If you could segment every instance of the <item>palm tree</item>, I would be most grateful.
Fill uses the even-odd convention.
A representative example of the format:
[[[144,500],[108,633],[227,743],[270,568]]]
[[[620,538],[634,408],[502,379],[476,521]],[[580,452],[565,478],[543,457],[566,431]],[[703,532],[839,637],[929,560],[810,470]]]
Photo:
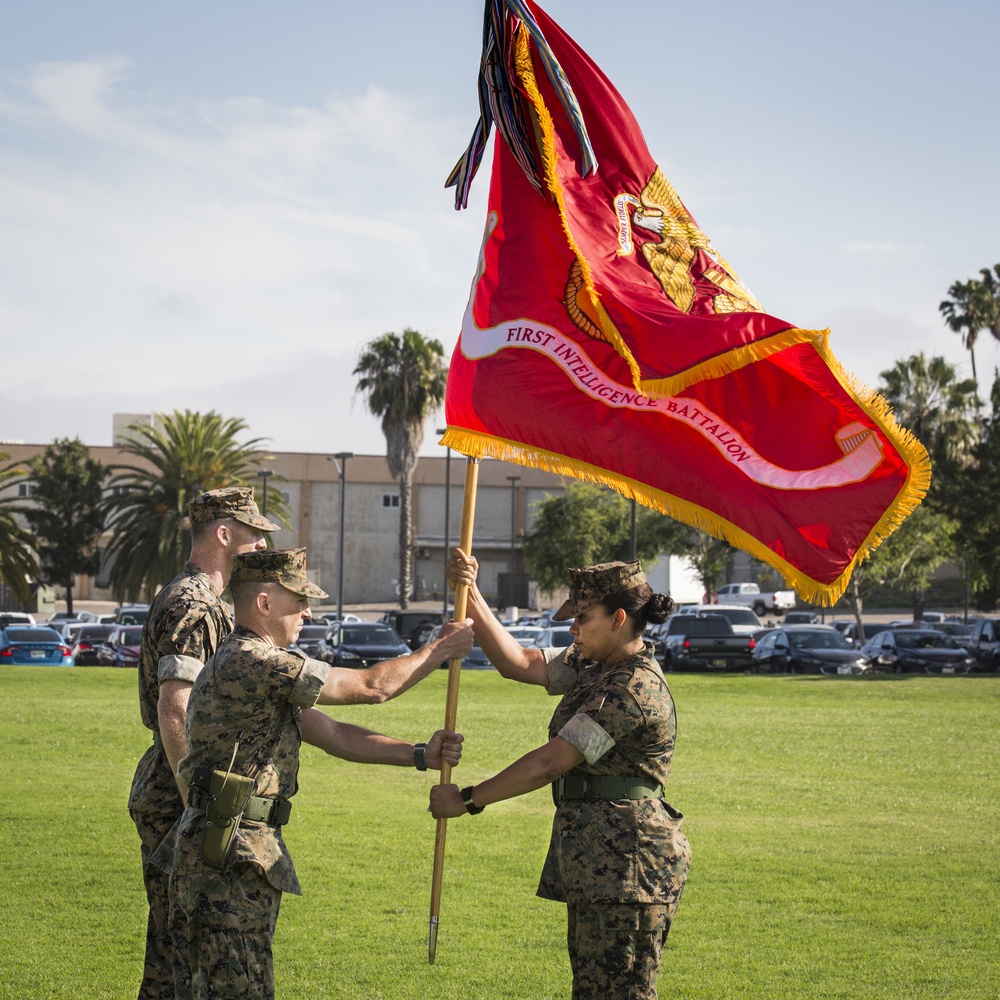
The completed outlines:
[[[928,359],[922,353],[898,360],[891,369],[881,372],[879,391],[893,409],[896,420],[914,434],[927,450],[934,464],[946,469],[954,469],[970,461],[979,438],[979,426],[976,415],[980,403],[975,379],[959,380],[954,367],[938,355]]]
[[[14,495],[0,498],[0,565],[0,581],[23,603],[30,601],[32,580],[37,580],[39,570],[33,550],[33,539],[17,520],[15,508],[7,505],[15,504],[18,498]],[[0,492],[27,481],[23,467],[16,463],[0,470]],[[8,459],[8,454],[0,452],[0,461]]]
[[[401,608],[408,608],[412,577],[412,516],[411,485],[419,448],[423,441],[425,420],[438,408],[444,399],[447,371],[441,343],[434,339],[426,339],[416,330],[405,328],[401,336],[391,331],[368,343],[362,352],[353,373],[357,376],[356,391],[364,395],[367,407],[373,415],[380,418],[387,445],[386,459],[390,473],[399,479],[400,497],[399,557],[400,561],[399,590]]]
[[[109,523],[113,535],[105,554],[112,589],[117,599],[138,597],[144,590],[148,596],[180,572],[189,550],[187,506],[191,499],[205,491],[223,487],[252,485],[264,457],[259,447],[267,439],[255,438],[240,444],[235,438],[248,427],[242,419],[224,418],[213,411],[205,414],[185,410],[168,416],[157,415],[158,426],[130,425],[134,437],[120,446],[141,464],[115,464],[108,503]],[[268,497],[268,517],[288,525],[287,504],[276,489]]]
[[[1000,339],[1000,264],[995,264],[993,270],[981,269],[981,280],[973,278],[963,282],[956,282],[947,290],[950,298],[940,303],[939,309],[948,327],[962,336],[963,346],[969,351],[972,366],[973,380],[977,381],[974,348],[979,332],[989,330],[995,338]]]

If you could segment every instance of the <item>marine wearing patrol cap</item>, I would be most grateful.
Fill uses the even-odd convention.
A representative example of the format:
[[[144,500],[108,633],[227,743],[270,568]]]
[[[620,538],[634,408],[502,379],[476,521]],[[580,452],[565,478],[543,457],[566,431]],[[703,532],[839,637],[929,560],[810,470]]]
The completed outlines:
[[[551,618],[558,621],[574,618],[595,605],[608,596],[632,589],[648,582],[641,569],[640,561],[624,562],[616,561],[571,570],[571,584],[569,597]]]
[[[234,556],[230,583],[251,582],[275,582],[291,592],[313,599],[326,599],[328,594],[308,579],[306,568],[306,548],[287,550],[261,550],[244,553]]]
[[[201,494],[188,504],[188,513],[192,524],[227,518],[231,518],[263,531],[278,531],[281,527],[262,516],[254,500],[252,487],[229,487],[212,490]]]

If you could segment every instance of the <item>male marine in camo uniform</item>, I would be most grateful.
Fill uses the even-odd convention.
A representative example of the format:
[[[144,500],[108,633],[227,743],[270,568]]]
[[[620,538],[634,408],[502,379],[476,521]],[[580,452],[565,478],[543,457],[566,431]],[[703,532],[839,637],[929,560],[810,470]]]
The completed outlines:
[[[269,1000],[274,996],[272,942],[282,892],[300,893],[299,883],[280,828],[291,816],[290,798],[296,793],[300,743],[304,740],[334,756],[362,762],[440,769],[442,758],[455,765],[460,757],[462,736],[441,729],[425,745],[398,740],[334,720],[312,706],[385,701],[405,691],[449,659],[464,656],[472,649],[471,621],[444,625],[437,639],[413,653],[361,670],[333,667],[289,648],[310,616],[309,600],[328,596],[308,580],[304,549],[245,553],[235,558],[230,583],[237,624],[194,683],[187,715],[187,756],[180,762],[180,776],[190,787],[188,803],[174,835],[163,844],[156,858],[170,864],[170,922],[174,948],[176,997],[183,1000],[235,997]],[[213,770],[254,779],[253,790],[228,859],[205,857],[203,851]]]
[[[203,493],[189,504],[192,544],[189,560],[179,575],[155,596],[143,629],[138,674],[140,711],[143,724],[153,732],[153,743],[140,760],[131,787],[129,810],[140,836],[143,873],[149,907],[144,971],[138,1000],[174,1000],[174,984],[168,920],[168,874],[150,863],[150,858],[183,811],[186,789],[176,781],[177,765],[184,752],[184,721],[189,691],[203,665],[233,627],[230,612],[220,597],[228,584],[234,555],[266,547],[264,532],[278,530],[278,526],[261,516],[253,499],[253,488],[224,488]]]

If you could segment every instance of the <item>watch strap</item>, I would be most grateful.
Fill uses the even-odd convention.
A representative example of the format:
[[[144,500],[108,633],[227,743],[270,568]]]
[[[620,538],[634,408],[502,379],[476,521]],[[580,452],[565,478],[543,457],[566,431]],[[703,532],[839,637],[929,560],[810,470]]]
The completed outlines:
[[[476,806],[473,800],[473,786],[467,786],[459,790],[466,809],[469,814],[475,815],[483,812],[485,806]]]

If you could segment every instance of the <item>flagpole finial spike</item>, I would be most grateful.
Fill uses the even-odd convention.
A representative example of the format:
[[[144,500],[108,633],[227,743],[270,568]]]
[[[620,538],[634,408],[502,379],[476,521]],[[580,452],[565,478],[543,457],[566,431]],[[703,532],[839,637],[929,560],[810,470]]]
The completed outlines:
[[[431,916],[429,923],[428,958],[429,964],[433,965],[435,960],[439,919],[437,916]]]

